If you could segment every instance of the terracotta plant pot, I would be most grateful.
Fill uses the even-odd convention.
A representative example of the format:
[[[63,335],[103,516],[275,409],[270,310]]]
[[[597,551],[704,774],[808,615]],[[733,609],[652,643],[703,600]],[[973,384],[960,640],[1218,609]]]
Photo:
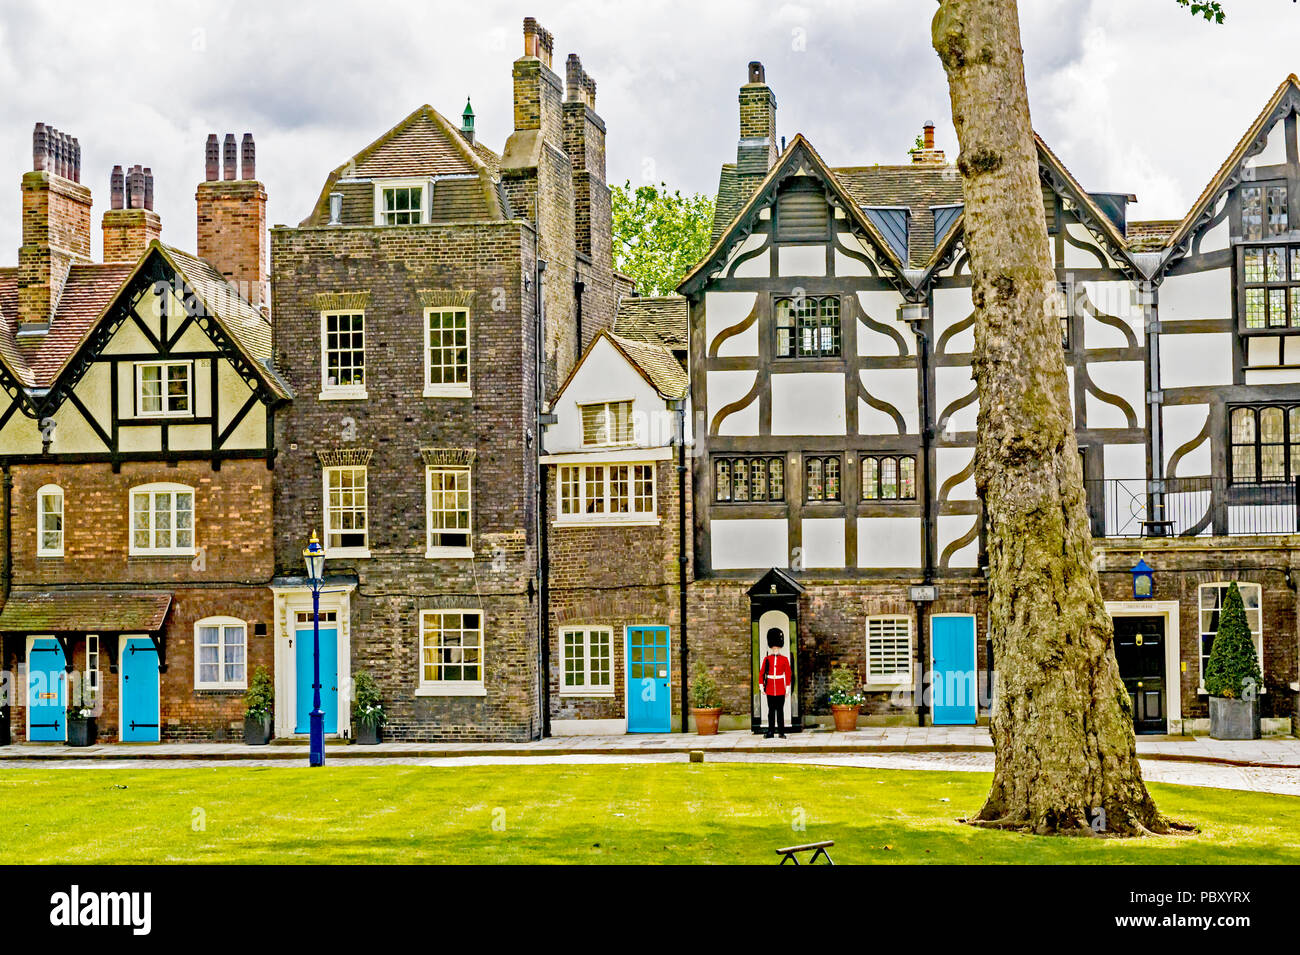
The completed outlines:
[[[691,708],[691,714],[695,717],[697,734],[701,736],[717,734],[720,716],[722,712],[721,708]]]
[[[855,729],[861,706],[854,706],[838,704],[832,704],[832,711],[836,732],[849,732]]]

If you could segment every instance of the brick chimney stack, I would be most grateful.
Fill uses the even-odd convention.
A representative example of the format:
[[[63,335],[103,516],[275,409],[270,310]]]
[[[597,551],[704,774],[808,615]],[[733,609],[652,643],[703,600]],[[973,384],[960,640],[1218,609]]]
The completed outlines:
[[[110,178],[111,208],[105,212],[102,220],[103,240],[103,258],[106,263],[134,263],[142,256],[152,242],[161,236],[161,220],[153,210],[153,178],[151,169],[137,164],[124,171],[122,166],[114,166]]]
[[[235,285],[240,295],[256,306],[269,304],[267,265],[266,189],[256,178],[255,144],[251,133],[245,133],[241,144],[237,146],[235,134],[226,134],[219,148],[216,134],[209,135],[205,147],[205,180],[197,186],[197,253]],[[242,177],[237,179],[237,160],[242,153]],[[217,178],[219,164],[223,178]]]
[[[740,134],[737,150],[737,177],[742,197],[747,198],[767,174],[779,156],[776,135],[777,100],[765,79],[765,71],[762,62],[754,61],[748,64],[747,82],[741,86],[739,94],[740,120]]]
[[[563,107],[565,150],[572,164],[575,222],[575,247],[578,252],[598,261],[609,261],[612,251],[612,230],[609,192],[606,181],[606,126],[595,110],[596,82],[583,68],[579,55],[570,53],[566,62],[566,95]]]
[[[38,122],[33,131],[33,170],[22,176],[22,237],[18,260],[18,306],[21,337],[41,334],[48,330],[53,313],[62,294],[69,270],[74,263],[90,261],[90,215],[92,200],[90,190],[80,183],[81,151],[77,139]]]
[[[933,121],[927,121],[924,125],[921,139],[922,147],[912,149],[910,153],[914,164],[937,165],[942,165],[946,163],[945,152],[935,147],[935,125]]]

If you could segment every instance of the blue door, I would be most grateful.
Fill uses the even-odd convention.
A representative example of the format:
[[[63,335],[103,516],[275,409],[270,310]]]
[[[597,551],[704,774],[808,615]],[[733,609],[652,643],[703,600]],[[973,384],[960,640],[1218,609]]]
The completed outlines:
[[[337,656],[338,630],[335,624],[328,627],[321,626],[319,632],[320,671],[321,685],[321,706],[324,713],[324,733],[338,733],[338,697]],[[297,629],[296,644],[296,733],[310,733],[310,715],[313,705],[313,629]]]
[[[151,639],[145,637],[127,637],[122,642],[119,665],[121,677],[121,742],[160,742],[160,709],[158,653]]]
[[[937,616],[932,618],[932,721],[934,725],[974,725],[977,721],[976,653],[975,648],[975,618],[971,616]]]
[[[34,742],[66,742],[66,717],[67,687],[65,666],[66,660],[62,647],[55,638],[43,637],[34,640],[28,655],[28,740]]]
[[[671,728],[671,690],[669,652],[669,628],[661,626],[627,627],[627,732],[669,732]]]

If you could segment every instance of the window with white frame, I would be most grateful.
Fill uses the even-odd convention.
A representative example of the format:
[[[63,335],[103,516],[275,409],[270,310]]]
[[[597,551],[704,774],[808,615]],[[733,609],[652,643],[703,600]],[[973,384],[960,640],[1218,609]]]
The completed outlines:
[[[420,617],[421,659],[420,688],[427,692],[455,694],[459,691],[481,692],[483,683],[483,624],[481,611],[466,609],[422,611]]]
[[[583,432],[583,445],[592,447],[631,444],[635,439],[632,411],[632,400],[585,404],[580,406]]]
[[[468,310],[463,308],[438,307],[425,310],[424,330],[425,336],[425,396],[461,397],[470,396]]]
[[[131,529],[130,554],[144,556],[186,556],[195,554],[194,489],[178,484],[150,484],[132,488],[130,493]]]
[[[37,491],[37,556],[52,557],[62,557],[64,553],[64,493],[58,485],[44,485]]]
[[[421,224],[426,220],[424,212],[426,193],[425,182],[417,181],[391,181],[376,185],[376,225],[404,225]]]
[[[199,620],[195,625],[195,687],[199,689],[244,689],[247,685],[247,626],[244,621],[233,617],[218,616]]]
[[[1231,582],[1217,582],[1201,585],[1199,589],[1200,629],[1199,686],[1203,688],[1206,667],[1219,626],[1220,613]],[[1262,639],[1262,587],[1258,584],[1237,582],[1238,588],[1242,598],[1246,619],[1255,647],[1262,672],[1264,663]]]
[[[906,684],[911,682],[912,666],[912,636],[911,617],[902,615],[868,617],[866,625],[866,675],[868,684]]]
[[[469,556],[471,552],[471,476],[469,467],[429,466],[427,470],[427,515],[428,527],[427,556]]]
[[[561,665],[562,681],[560,689],[562,695],[613,695],[612,647],[613,643],[612,629],[605,627],[575,627],[561,629]]]
[[[99,635],[89,634],[86,637],[86,656],[85,685],[86,695],[90,704],[99,699],[100,689],[100,648]]]
[[[137,415],[141,416],[160,417],[193,416],[193,385],[192,362],[140,362],[135,365]]]
[[[558,513],[561,521],[601,520],[620,521],[637,521],[654,520],[657,516],[655,466],[649,463],[560,465],[558,477]]]
[[[362,465],[324,468],[325,502],[325,544],[327,552],[345,556],[368,556],[367,468]]]
[[[322,312],[322,398],[365,397],[365,312]]]

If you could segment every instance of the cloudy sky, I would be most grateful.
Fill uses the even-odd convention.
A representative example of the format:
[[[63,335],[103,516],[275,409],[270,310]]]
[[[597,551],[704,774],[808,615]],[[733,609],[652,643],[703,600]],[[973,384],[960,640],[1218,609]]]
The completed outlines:
[[[499,151],[511,129],[511,62],[522,51],[521,17],[532,14],[554,34],[556,67],[573,51],[598,83],[598,109],[609,126],[609,181],[658,179],[685,191],[714,191],[719,164],[735,157],[738,88],[750,59],[763,60],[778,101],[778,135],[804,133],[833,165],[901,162],[925,119],[937,121],[939,145],[956,154],[943,71],[928,43],[931,0],[831,0],[781,5],[750,0],[721,0],[396,2],[158,0],[150,2],[4,0],[0,22],[0,264],[13,264],[19,242],[19,177],[30,168],[32,123],[42,120],[81,139],[84,181],[95,191],[95,247],[112,164],[152,166],[165,241],[190,249],[194,243],[194,187],[203,175],[203,145],[208,132],[254,132],[272,223],[295,223],[307,214],[327,172],[423,102],[455,118],[472,95],[481,138]],[[1300,4],[1288,0],[1224,0],[1228,22],[1214,27],[1179,10],[1173,0],[1021,0],[1022,28],[1034,124],[1089,190],[1136,192],[1138,218],[1179,218],[1281,80],[1300,65]]]

